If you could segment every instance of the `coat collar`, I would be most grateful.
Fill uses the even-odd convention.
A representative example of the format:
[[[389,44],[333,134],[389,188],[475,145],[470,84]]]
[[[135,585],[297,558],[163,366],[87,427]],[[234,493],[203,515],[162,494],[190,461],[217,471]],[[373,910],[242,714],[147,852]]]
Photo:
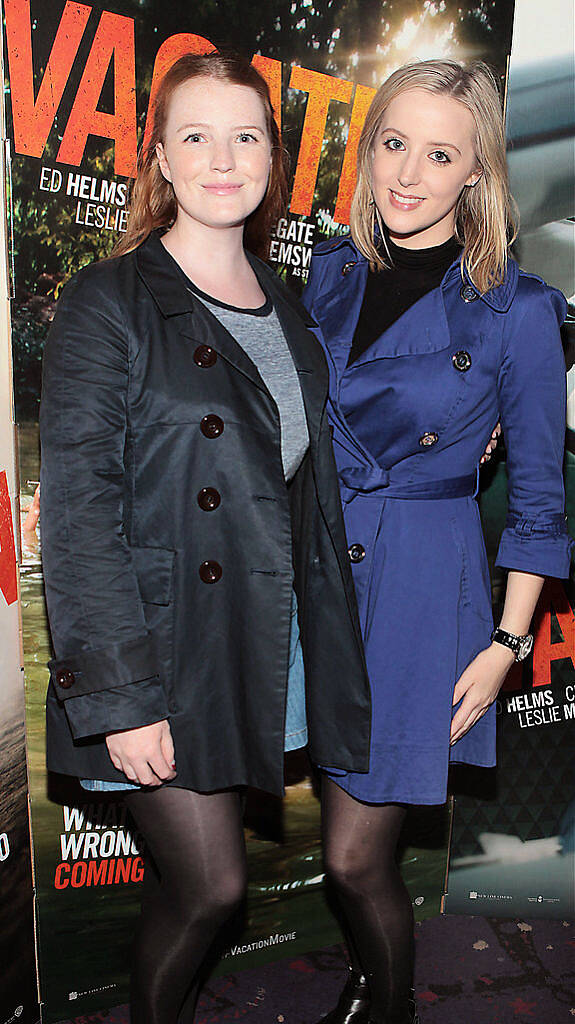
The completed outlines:
[[[507,264],[505,277],[501,285],[481,295],[476,291],[476,296],[495,311],[504,313],[508,311],[514,298],[517,287],[519,275],[519,268],[514,259],[510,258]],[[341,255],[346,257],[347,261],[345,265],[351,268],[357,266],[356,271],[349,274],[349,280],[351,284],[362,266],[367,268],[367,260],[354,243],[350,235],[344,235],[321,245],[316,251],[318,257],[327,256],[339,250],[348,250]],[[459,274],[462,278],[463,283],[474,288],[465,265],[462,266],[461,260],[457,258],[448,269],[440,285],[442,289],[448,284],[452,282],[454,274]],[[340,281],[337,281],[337,290],[341,291]]]
[[[320,326],[328,354],[334,365],[337,379],[341,380],[347,366],[349,351],[360,313],[368,271],[368,262],[348,234],[318,246],[315,256],[318,261],[327,257],[332,257],[325,279],[327,289],[312,300],[312,312]],[[451,315],[459,309],[472,311],[476,300],[498,313],[505,313],[509,310],[517,288],[519,272],[516,262],[510,259],[502,285],[482,295],[474,288],[460,259],[456,259],[447,270],[439,287],[420,300],[432,303],[434,308],[420,329],[429,335],[429,350],[437,346],[433,340],[439,331],[448,338]],[[408,354],[401,319],[386,330],[386,353],[393,354],[393,337],[398,334],[402,354]],[[379,350],[377,338],[356,362],[354,366],[371,361]],[[418,351],[422,350],[421,337],[418,341]]]
[[[161,241],[161,237],[158,231],[153,231],[135,251],[135,261],[138,272],[165,318],[192,312],[195,304],[191,291],[186,288],[184,280],[174,259],[167,251]]]
[[[136,266],[141,277],[154,298],[164,318],[192,311],[198,303],[193,294],[188,288],[176,262],[163,245],[160,233],[155,229],[135,251]],[[278,282],[277,275],[261,260],[247,252],[247,257],[263,287],[262,281],[268,285],[266,291],[272,290],[281,302],[285,301],[298,315],[307,326],[315,326],[315,322],[303,305],[294,294]]]
[[[136,266],[139,274],[165,318],[174,318],[178,333],[186,338],[212,347],[261,389],[268,393],[257,368],[241,346],[186,285],[185,279],[175,261],[163,246],[159,233],[154,230],[135,252]],[[316,436],[327,389],[327,375],[322,349],[307,329],[317,324],[296,297],[278,278],[274,271],[258,258],[247,252],[248,258],[262,288],[270,297],[279,319],[299,377],[311,436]]]

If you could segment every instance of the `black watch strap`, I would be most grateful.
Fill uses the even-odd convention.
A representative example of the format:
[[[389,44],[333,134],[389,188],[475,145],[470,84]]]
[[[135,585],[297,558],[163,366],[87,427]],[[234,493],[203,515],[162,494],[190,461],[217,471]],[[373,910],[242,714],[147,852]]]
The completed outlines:
[[[523,661],[531,651],[533,646],[533,635],[529,634],[521,636],[513,634],[496,626],[491,635],[491,640],[509,648],[513,653],[517,662]]]

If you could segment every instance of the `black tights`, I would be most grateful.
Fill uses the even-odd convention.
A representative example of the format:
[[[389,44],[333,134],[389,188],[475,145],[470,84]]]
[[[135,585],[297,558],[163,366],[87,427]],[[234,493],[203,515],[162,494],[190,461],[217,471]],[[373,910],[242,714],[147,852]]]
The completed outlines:
[[[411,900],[401,877],[397,862],[397,844],[406,814],[405,806],[394,804],[373,805],[360,802],[348,794],[324,775],[322,792],[324,857],[326,872],[334,887],[345,915],[350,934],[349,949],[353,967],[367,976],[371,1000],[371,1018],[375,1024],[394,1024],[408,1020],[407,1003],[411,993],[414,952],[413,917]]]
[[[131,1024],[192,1024],[197,994],[196,977],[208,950],[221,927],[243,900],[247,882],[246,861],[240,793],[233,791],[204,794],[178,788],[165,787],[153,790],[144,790],[126,794],[126,803],[146,842],[148,854],[141,915],[135,939],[131,989]]]

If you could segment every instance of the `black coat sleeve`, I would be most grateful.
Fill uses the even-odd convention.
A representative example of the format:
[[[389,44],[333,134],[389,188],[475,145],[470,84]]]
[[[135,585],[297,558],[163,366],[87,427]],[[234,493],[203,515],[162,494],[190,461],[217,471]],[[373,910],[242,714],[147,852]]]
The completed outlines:
[[[168,717],[167,702],[150,635],[147,630],[132,557],[124,532],[124,497],[126,488],[124,456],[128,428],[127,403],[130,374],[129,337],[122,315],[122,304],[113,285],[113,263],[84,269],[64,289],[45,348],[40,422],[42,453],[41,484],[41,538],[46,595],[55,659],[50,663],[51,681],[58,699],[64,702],[74,738],[145,725]]]

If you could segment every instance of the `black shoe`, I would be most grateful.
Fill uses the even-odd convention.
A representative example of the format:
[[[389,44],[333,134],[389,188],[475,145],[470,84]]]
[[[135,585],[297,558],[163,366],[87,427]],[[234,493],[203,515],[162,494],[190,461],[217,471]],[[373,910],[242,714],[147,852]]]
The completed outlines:
[[[415,999],[408,999],[408,1008],[407,1015],[402,1018],[402,1024],[421,1024],[416,1005]],[[368,1019],[367,1024],[377,1024],[369,1019]]]
[[[409,1016],[408,1018],[409,1024],[420,1024],[420,1020],[419,1016],[417,1012],[417,1006],[414,998],[408,1000],[409,1006]]]
[[[370,1000],[366,978],[350,969],[348,978],[335,1008],[320,1020],[317,1024],[369,1024],[369,1018]]]

